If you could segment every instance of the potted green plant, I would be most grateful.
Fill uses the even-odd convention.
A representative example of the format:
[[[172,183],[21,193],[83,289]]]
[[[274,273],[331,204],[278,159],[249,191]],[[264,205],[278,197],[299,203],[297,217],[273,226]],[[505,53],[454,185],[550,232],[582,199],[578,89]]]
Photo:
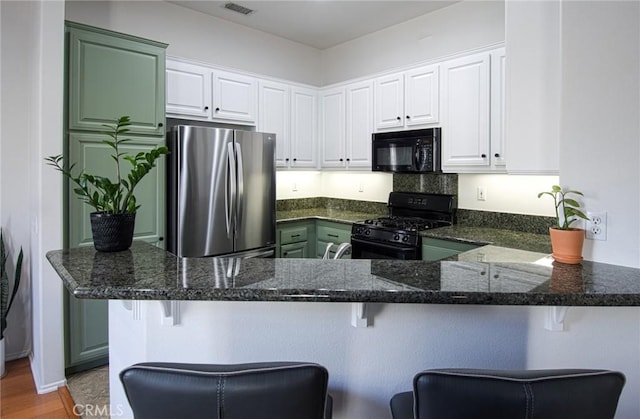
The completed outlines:
[[[7,325],[7,316],[18,291],[20,283],[23,254],[21,247],[15,266],[15,273],[12,288],[6,271],[8,256],[4,243],[4,239],[2,229],[0,229],[0,377],[4,376],[5,372],[5,344],[4,335]]]
[[[569,197],[571,195],[584,196],[580,191],[574,190],[563,190],[561,186],[557,185],[553,185],[551,191],[538,193],[538,199],[544,195],[548,195],[552,197],[554,201],[556,220],[557,224],[549,229],[552,247],[552,255],[556,261],[569,264],[579,264],[582,260],[582,251],[585,235],[584,229],[570,227],[573,223],[580,219],[590,220],[580,209],[581,204],[576,199]]]
[[[139,183],[156,165],[157,159],[164,155],[168,154],[168,148],[164,146],[157,147],[147,152],[140,152],[135,155],[130,155],[121,151],[120,146],[132,140],[121,137],[129,131],[127,127],[131,124],[129,116],[122,116],[116,120],[114,125],[103,125],[109,129],[103,133],[110,137],[102,142],[113,149],[111,157],[115,163],[115,179],[88,173],[82,170],[77,174],[73,175],[74,163],[67,167],[63,165],[63,155],[50,156],[45,159],[48,164],[60,172],[74,184],[73,191],[81,200],[96,210],[90,216],[95,250],[109,252],[127,250],[131,245],[134,231],[136,211],[141,206],[137,204],[134,190]],[[129,173],[125,176],[121,173],[121,165],[126,161],[131,164]]]

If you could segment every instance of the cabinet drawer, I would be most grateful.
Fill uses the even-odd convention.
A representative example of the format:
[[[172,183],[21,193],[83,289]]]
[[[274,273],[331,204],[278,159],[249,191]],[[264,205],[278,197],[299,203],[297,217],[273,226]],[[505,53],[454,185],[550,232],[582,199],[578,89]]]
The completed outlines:
[[[280,241],[281,245],[300,242],[308,240],[308,235],[307,231],[308,231],[306,227],[297,227],[295,228],[282,229],[280,233]]]
[[[308,246],[308,242],[301,242],[299,243],[294,243],[281,246],[280,251],[280,258],[309,258]]]
[[[317,231],[317,237],[318,241],[331,242],[338,244],[345,242],[350,242],[351,233],[349,231],[331,227],[323,226],[318,226]]]

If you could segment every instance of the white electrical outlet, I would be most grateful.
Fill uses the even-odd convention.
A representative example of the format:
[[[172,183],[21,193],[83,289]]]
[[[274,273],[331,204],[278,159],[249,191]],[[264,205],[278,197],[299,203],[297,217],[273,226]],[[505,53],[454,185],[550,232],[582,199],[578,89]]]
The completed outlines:
[[[593,240],[606,240],[607,234],[607,214],[604,210],[600,212],[586,212],[589,219],[586,223],[586,238]]]
[[[486,188],[483,186],[478,186],[477,191],[477,200],[480,201],[486,201]]]

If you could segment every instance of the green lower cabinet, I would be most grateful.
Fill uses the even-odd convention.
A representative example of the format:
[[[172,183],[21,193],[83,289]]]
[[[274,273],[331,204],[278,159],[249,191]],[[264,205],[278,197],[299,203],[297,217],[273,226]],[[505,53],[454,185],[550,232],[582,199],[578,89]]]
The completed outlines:
[[[422,260],[427,261],[438,261],[478,247],[478,245],[447,240],[422,237]]]
[[[333,258],[338,246],[342,243],[350,243],[351,237],[351,224],[345,224],[320,220],[316,221],[316,232],[317,236],[316,243],[316,256],[322,258],[329,243],[333,243],[329,252],[329,258]],[[350,255],[346,255],[342,258],[347,259],[351,257]]]
[[[276,241],[277,251],[276,257],[287,258],[309,258],[314,254],[315,248],[315,221],[302,221],[300,222],[295,222],[279,224],[277,227]]]
[[[67,337],[65,348],[65,369],[68,374],[88,369],[108,363],[108,300],[97,300],[79,299],[67,292],[65,296],[65,333]]]

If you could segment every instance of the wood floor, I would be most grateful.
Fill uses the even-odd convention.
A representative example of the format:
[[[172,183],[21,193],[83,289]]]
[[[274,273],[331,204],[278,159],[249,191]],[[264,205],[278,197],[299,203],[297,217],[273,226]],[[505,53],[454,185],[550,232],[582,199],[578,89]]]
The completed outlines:
[[[0,380],[0,419],[30,419],[34,418],[49,419],[58,419],[77,418],[73,413],[73,401],[66,387],[62,387],[56,392],[38,395],[33,381],[28,358],[6,362],[6,376]]]

